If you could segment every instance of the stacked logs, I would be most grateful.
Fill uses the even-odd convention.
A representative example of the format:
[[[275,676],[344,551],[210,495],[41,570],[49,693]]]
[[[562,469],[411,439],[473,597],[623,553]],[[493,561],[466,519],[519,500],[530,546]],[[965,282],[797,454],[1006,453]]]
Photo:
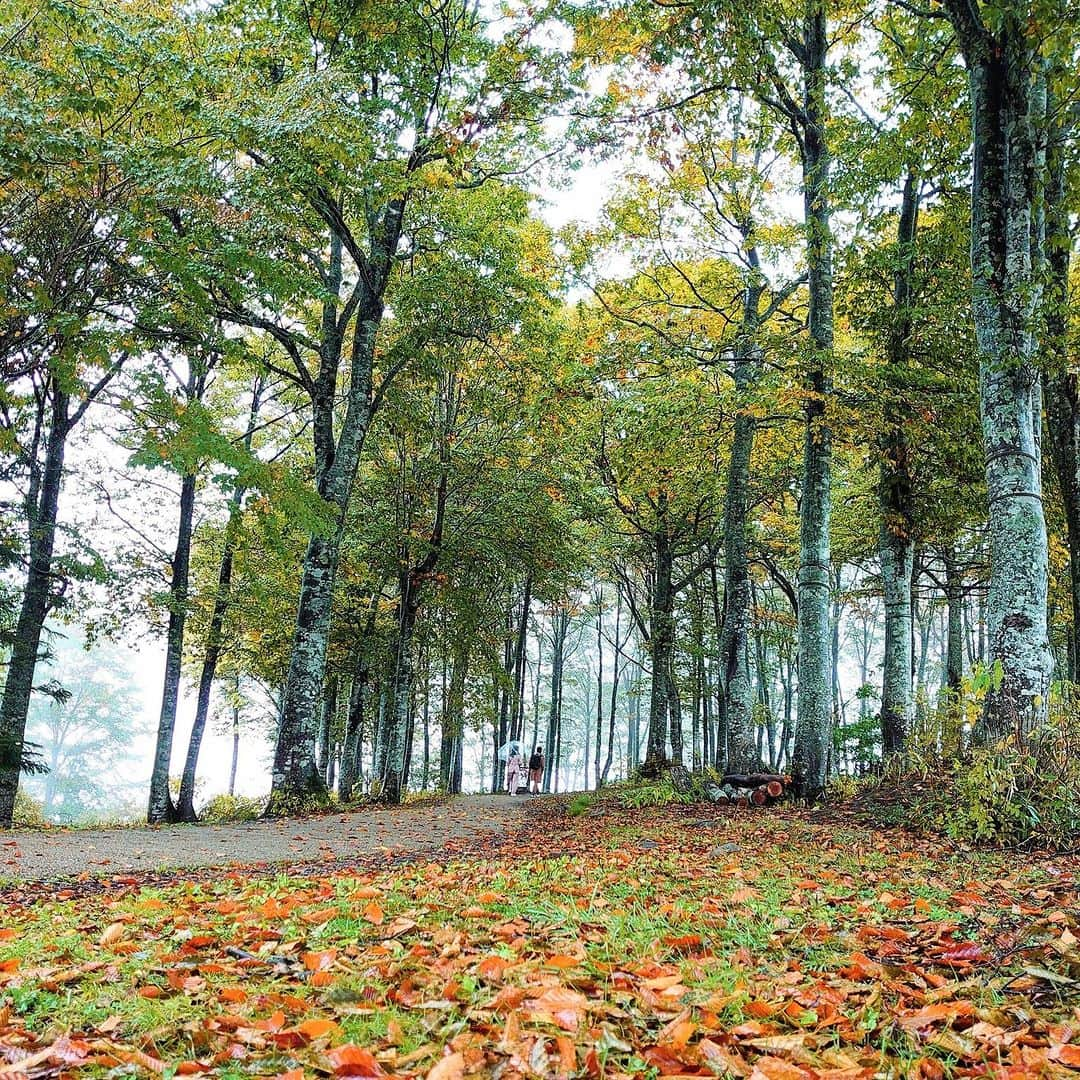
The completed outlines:
[[[748,774],[732,773],[723,775],[720,784],[710,784],[707,788],[707,794],[711,801],[719,803],[727,802],[741,807],[752,806],[762,807],[782,799],[791,781],[791,777],[783,775],[766,773],[754,773]]]

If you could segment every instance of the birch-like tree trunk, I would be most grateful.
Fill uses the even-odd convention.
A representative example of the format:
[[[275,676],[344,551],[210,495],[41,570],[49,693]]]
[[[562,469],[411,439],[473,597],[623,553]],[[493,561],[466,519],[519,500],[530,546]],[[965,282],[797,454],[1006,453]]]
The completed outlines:
[[[331,229],[331,263],[327,273],[328,297],[323,306],[319,369],[308,388],[312,407],[312,424],[317,490],[334,511],[328,530],[310,535],[303,562],[299,600],[272,769],[270,814],[286,813],[310,800],[321,801],[326,797],[325,782],[315,759],[330,624],[332,597],[346,512],[361,453],[378,399],[374,384],[375,348],[384,308],[383,300],[401,235],[405,206],[404,197],[391,200],[372,220],[371,247],[352,297],[340,308],[342,235]],[[336,408],[347,318],[354,318],[349,351],[350,372],[344,410]],[[352,240],[349,248],[358,253],[358,245]]]
[[[544,757],[545,767],[543,782],[543,792],[551,792],[556,778],[557,760],[557,743],[561,734],[562,701],[563,695],[563,675],[566,639],[569,627],[569,613],[561,607],[552,614],[552,639],[553,647],[549,712],[546,744]]]
[[[830,212],[830,157],[826,136],[827,110],[826,97],[828,32],[824,0],[810,0],[801,45],[803,76],[802,122],[800,126],[808,282],[809,361],[800,512],[800,550],[798,588],[798,677],[797,714],[792,767],[796,794],[807,801],[817,800],[825,786],[832,720],[830,604],[831,434],[825,408],[831,391],[830,371],[833,347],[833,284]]]
[[[1069,680],[1076,683],[1080,677],[1080,388],[1076,372],[1070,370],[1068,331],[1069,313],[1069,281],[1072,239],[1065,185],[1066,131],[1060,121],[1054,128],[1048,141],[1047,166],[1048,177],[1046,223],[1047,291],[1045,300],[1044,389],[1048,441],[1063,505],[1069,554],[1070,595],[1072,622],[1067,658]]]
[[[732,772],[756,772],[763,768],[754,740],[754,691],[749,649],[752,599],[748,552],[750,460],[757,422],[746,398],[756,383],[763,362],[756,339],[763,286],[757,270],[757,251],[750,247],[752,271],[744,287],[742,321],[734,358],[733,375],[739,406],[735,419],[724,506],[724,560],[725,568],[723,620],[720,634],[719,657],[723,697],[725,768]]]
[[[881,723],[884,756],[902,752],[913,717],[912,592],[914,565],[914,514],[909,445],[900,393],[910,358],[914,250],[919,208],[919,182],[913,169],[908,171],[904,183],[899,216],[893,287],[893,321],[888,334],[887,356],[889,384],[884,405],[885,430],[881,442],[881,461],[879,473],[879,557],[883,590],[885,635],[882,676]]]
[[[673,593],[673,554],[670,540],[666,531],[667,495],[662,490],[657,497],[657,514],[660,525],[654,537],[654,577],[652,583],[649,634],[651,649],[652,675],[650,697],[649,728],[644,769],[655,774],[661,770],[666,760],[671,665],[674,640]]]
[[[989,660],[997,671],[975,734],[980,741],[1025,733],[1045,717],[1052,661],[1047,632],[1048,548],[1041,484],[1041,404],[1034,354],[1040,293],[1040,199],[1045,176],[1046,87],[1043,61],[1039,53],[1039,22],[1029,3],[1012,0],[1001,5],[989,26],[977,6],[964,0],[946,0],[969,71],[974,157],[971,227],[972,298],[980,374],[980,401],[988,501],[991,574],[987,606]]]

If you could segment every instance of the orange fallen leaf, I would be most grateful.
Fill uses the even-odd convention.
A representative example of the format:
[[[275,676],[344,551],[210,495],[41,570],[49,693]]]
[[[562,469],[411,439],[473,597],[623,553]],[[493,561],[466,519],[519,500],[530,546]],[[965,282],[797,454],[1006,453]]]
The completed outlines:
[[[335,907],[330,907],[314,911],[302,913],[300,917],[305,922],[312,925],[319,925],[327,922],[338,916],[340,911]]]
[[[124,936],[126,930],[125,923],[117,921],[109,925],[102,933],[99,938],[99,945],[106,946],[112,945],[120,941]]]
[[[326,1056],[337,1076],[378,1077],[384,1075],[384,1070],[370,1051],[353,1044],[344,1044],[328,1050]]]
[[[567,969],[576,967],[580,965],[582,961],[577,957],[557,954],[548,957],[546,961],[546,966],[558,969]]]
[[[1047,1056],[1050,1061],[1075,1069],[1080,1069],[1080,1045],[1068,1044],[1059,1044],[1050,1048]]]
[[[455,1052],[445,1056],[439,1060],[427,1075],[427,1080],[461,1080],[465,1072],[465,1058],[461,1052]]]
[[[374,925],[381,925],[384,920],[384,913],[382,908],[375,902],[371,902],[364,907],[363,912],[364,919]]]
[[[304,1021],[298,1025],[297,1030],[308,1039],[315,1039],[336,1033],[341,1030],[339,1025],[335,1021],[322,1018],[313,1018]]]
[[[780,1058],[765,1056],[757,1060],[750,1075],[750,1080],[809,1080],[814,1074]]]
[[[337,957],[337,950],[332,948],[325,950],[304,953],[302,959],[306,969],[313,972],[322,971],[328,968],[333,964]]]

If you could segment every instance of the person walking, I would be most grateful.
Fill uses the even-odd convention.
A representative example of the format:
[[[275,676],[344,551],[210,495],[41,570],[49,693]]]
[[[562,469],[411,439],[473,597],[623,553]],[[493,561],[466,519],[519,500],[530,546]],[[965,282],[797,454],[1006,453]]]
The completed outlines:
[[[508,793],[512,796],[517,794],[523,767],[522,757],[517,746],[512,746],[509,751],[506,775]]]
[[[540,794],[540,786],[543,781],[545,766],[543,746],[537,745],[529,760],[529,791],[534,794]]]

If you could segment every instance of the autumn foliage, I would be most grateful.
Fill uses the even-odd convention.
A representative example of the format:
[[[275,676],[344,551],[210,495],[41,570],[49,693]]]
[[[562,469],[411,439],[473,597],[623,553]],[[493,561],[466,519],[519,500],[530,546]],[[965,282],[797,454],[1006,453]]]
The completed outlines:
[[[137,1073],[220,1076],[517,1077],[731,1076],[773,1080],[855,1080],[880,1076],[1069,1077],[1080,1067],[1080,915],[1076,857],[1035,858],[1023,863],[872,831],[838,817],[786,808],[763,814],[729,808],[672,807],[662,812],[595,809],[572,820],[554,799],[529,814],[527,828],[508,853],[448,864],[431,862],[310,879],[243,874],[159,887],[72,882],[67,900],[39,903],[27,893],[10,892],[0,940],[0,1076],[89,1076],[120,1068]]]

